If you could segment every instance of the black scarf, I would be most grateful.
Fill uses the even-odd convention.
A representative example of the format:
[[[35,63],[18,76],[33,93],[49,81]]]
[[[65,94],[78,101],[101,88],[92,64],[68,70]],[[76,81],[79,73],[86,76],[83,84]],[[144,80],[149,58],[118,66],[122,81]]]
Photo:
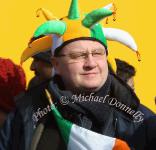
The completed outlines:
[[[52,94],[54,98],[54,102],[58,107],[59,111],[63,111],[64,117],[66,117],[66,113],[69,114],[76,112],[86,115],[100,125],[104,125],[107,121],[110,116],[110,115],[112,108],[107,102],[99,102],[99,100],[95,99],[96,100],[85,101],[81,100],[81,101],[78,100],[73,103],[73,99],[72,98],[73,94],[69,91],[63,90],[64,88],[63,83],[60,77],[59,76],[55,76],[53,81],[50,84],[49,89]],[[110,74],[109,74],[105,83],[100,90],[99,90],[91,95],[91,96],[95,97],[99,96],[100,97],[115,98],[122,103],[127,105],[128,106],[132,109],[137,110],[139,103],[139,101],[132,89],[128,87],[126,83],[123,82],[114,75]],[[62,96],[66,97],[66,99],[70,102],[66,105],[61,105],[63,104],[59,102]],[[82,95],[78,94],[76,95],[80,97],[83,99],[83,97],[90,96],[91,93],[82,93],[80,94]]]

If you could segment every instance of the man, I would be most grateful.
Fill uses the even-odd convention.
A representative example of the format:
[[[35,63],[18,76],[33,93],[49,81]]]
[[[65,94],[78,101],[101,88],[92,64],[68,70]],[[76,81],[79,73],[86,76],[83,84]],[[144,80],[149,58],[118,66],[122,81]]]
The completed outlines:
[[[28,90],[18,95],[18,92],[15,98],[16,100],[14,103],[11,97],[9,101],[13,102],[14,106],[14,111],[9,114],[8,117],[7,121],[5,122],[3,130],[1,135],[0,136],[0,149],[14,149],[12,150],[21,149],[30,149],[29,145],[27,145],[29,141],[31,144],[31,134],[33,135],[35,125],[37,125],[39,118],[41,122],[41,120],[44,119],[42,111],[41,112],[39,111],[47,107],[47,99],[44,90],[48,83],[52,75],[51,55],[49,52],[41,53],[40,53],[33,56],[33,61],[30,68],[33,72],[34,71],[36,76],[30,81],[29,85]],[[13,70],[16,71],[16,75],[17,77],[10,83],[14,83],[18,85],[19,88],[22,83],[20,81],[20,77],[18,80],[19,75],[23,73],[20,69],[19,74],[18,76],[17,72],[19,71]],[[13,92],[13,88],[12,91],[9,87],[10,86],[14,87],[13,86],[12,84],[8,84],[8,91],[9,90],[8,94],[10,95],[9,93]],[[32,110],[38,110],[40,114],[37,115],[33,114]],[[10,136],[10,138],[3,140],[3,136],[5,135]],[[27,125],[24,125],[25,121],[27,122]],[[8,82],[12,81],[9,78]],[[5,62],[3,66],[5,66],[6,68],[6,66]],[[13,144],[8,144],[8,142],[10,143],[11,142]],[[34,145],[33,141],[31,145]],[[6,85],[2,88],[4,89]],[[2,70],[4,69],[1,66]],[[6,95],[8,98],[10,97]],[[3,101],[2,104],[4,105]],[[1,96],[3,96],[2,93]],[[26,142],[27,144],[24,143]]]
[[[35,77],[32,78],[29,83],[28,88],[29,90],[32,86],[33,87],[40,84],[48,79],[50,79],[52,76],[52,69],[51,56],[51,52],[49,51],[45,52],[42,52],[33,56],[33,60],[31,65],[30,68],[31,71],[34,71]]]
[[[6,139],[4,138],[5,132],[3,129],[0,137],[4,142],[0,142],[0,149],[14,149],[6,144],[11,142],[15,149],[32,149],[36,150],[65,149],[83,149],[93,150],[95,146],[100,150],[105,149],[109,150],[116,149],[114,139],[125,141],[128,145],[120,143],[118,149],[140,149],[144,150],[147,145],[146,132],[142,126],[143,118],[142,113],[137,111],[140,104],[138,99],[133,91],[124,83],[117,79],[115,75],[110,75],[108,71],[107,58],[108,53],[106,39],[102,31],[101,25],[97,23],[99,20],[112,14],[113,12],[104,8],[91,12],[81,20],[76,6],[77,1],[73,0],[68,16],[63,18],[62,20],[55,20],[49,21],[44,24],[35,31],[34,38],[44,35],[44,36],[33,41],[30,45],[24,52],[22,56],[22,61],[24,61],[28,58],[39,52],[47,50],[47,45],[52,48],[53,59],[52,60],[55,71],[55,74],[52,80],[45,87],[52,97],[53,103],[57,108],[58,111],[51,106],[52,112],[47,114],[47,109],[40,107],[48,104],[48,100],[51,102],[48,97],[46,102],[45,99],[39,104],[37,97],[41,93],[36,89],[25,98],[27,103],[18,107],[18,111],[11,118],[15,121],[9,132],[13,137]],[[74,139],[70,139],[68,136],[72,122],[76,124],[77,129],[82,129],[95,136],[92,137],[87,134],[84,138]],[[98,142],[96,138],[98,135],[109,137],[109,140],[103,140],[99,143],[93,144],[95,139]],[[65,124],[67,128],[61,128],[58,122],[64,119],[66,119]],[[82,132],[74,131],[76,133],[72,135],[81,137]],[[33,122],[31,118],[32,114],[38,122]],[[141,134],[136,134],[139,128],[142,130]],[[93,142],[88,145],[86,145],[87,140]],[[36,43],[39,48],[34,49]],[[16,117],[18,113],[21,120]],[[33,99],[37,99],[34,104]],[[112,140],[114,144],[110,144]],[[75,145],[71,145],[74,141]],[[146,142],[142,143],[143,139]],[[15,135],[12,133],[18,133],[19,133]],[[98,146],[102,144],[102,147]]]

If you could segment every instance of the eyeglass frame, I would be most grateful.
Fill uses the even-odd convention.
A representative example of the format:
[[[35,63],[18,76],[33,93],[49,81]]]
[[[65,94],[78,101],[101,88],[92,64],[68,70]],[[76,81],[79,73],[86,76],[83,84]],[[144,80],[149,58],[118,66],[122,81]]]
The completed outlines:
[[[71,61],[72,60],[75,60],[73,59],[77,60],[79,60],[77,59],[81,57],[81,59],[86,59],[90,53],[91,55],[92,53],[93,58],[94,57],[96,56],[93,56],[97,54],[98,56],[97,55],[98,59],[100,55],[101,56],[105,55],[107,50],[105,49],[94,49],[96,50],[92,50],[91,52],[84,51],[72,53],[66,54],[59,54],[54,57],[69,57]],[[99,51],[97,50],[101,50],[101,52],[104,52],[100,54],[99,52],[99,54],[95,53]],[[80,54],[77,56],[71,56],[75,54]],[[73,58],[74,57],[76,58]]]

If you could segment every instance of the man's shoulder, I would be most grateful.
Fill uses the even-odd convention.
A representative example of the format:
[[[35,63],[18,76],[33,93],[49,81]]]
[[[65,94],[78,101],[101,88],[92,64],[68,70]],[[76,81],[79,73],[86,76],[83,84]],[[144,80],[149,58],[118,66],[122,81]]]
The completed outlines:
[[[32,100],[32,98],[37,97],[39,97],[42,93],[43,95],[43,92],[47,87],[49,84],[51,80],[52,79],[49,79],[41,83],[29,88],[24,92],[21,93],[15,97],[15,101],[17,105],[19,105],[23,103],[26,104],[31,102]]]
[[[138,108],[138,111],[141,111],[144,115],[144,119],[151,118],[149,117],[156,116],[156,114],[151,110],[149,108],[142,104],[140,104]]]
[[[34,76],[29,82],[28,87],[28,89],[30,89],[35,86],[39,84],[39,80],[38,76]]]
[[[29,93],[39,90],[44,89],[45,89],[51,81],[53,79],[51,78],[50,78],[44,81],[36,83],[38,80],[37,78],[33,78],[30,82],[30,84],[34,84],[33,85],[29,87],[29,85],[27,91]]]
[[[112,74],[111,77],[111,88],[110,90],[111,94],[121,102],[125,103],[127,106],[131,106],[132,108],[136,109],[138,108],[140,104],[140,100],[139,99],[135,93],[126,83],[116,76],[117,75]]]

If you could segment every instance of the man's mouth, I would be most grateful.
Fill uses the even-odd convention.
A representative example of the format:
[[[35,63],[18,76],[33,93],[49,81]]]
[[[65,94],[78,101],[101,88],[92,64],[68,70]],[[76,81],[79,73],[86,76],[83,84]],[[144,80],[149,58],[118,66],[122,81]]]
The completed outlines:
[[[87,73],[82,73],[82,75],[89,75],[92,74],[90,75],[95,74],[99,74],[96,72],[85,72]]]
[[[98,73],[96,72],[89,72],[91,73],[86,73],[80,74],[83,76],[89,78],[95,77]]]

